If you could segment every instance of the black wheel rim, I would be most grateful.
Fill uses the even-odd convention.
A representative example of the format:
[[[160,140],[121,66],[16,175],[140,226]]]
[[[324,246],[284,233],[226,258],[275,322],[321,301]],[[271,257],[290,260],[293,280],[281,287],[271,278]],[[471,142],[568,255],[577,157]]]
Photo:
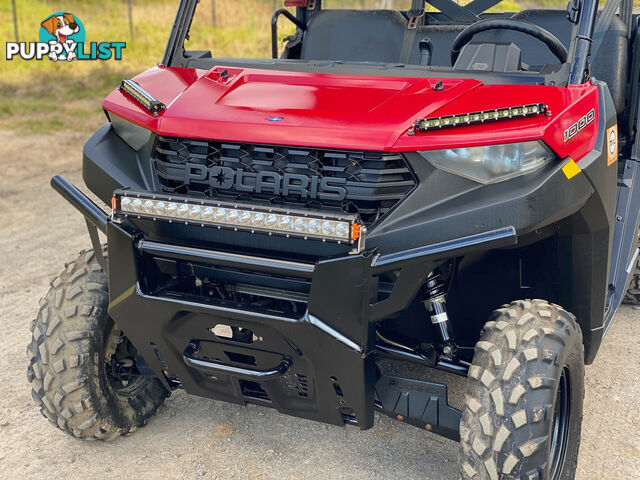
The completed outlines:
[[[129,396],[135,394],[137,390],[145,380],[145,376],[140,375],[136,368],[135,359],[137,351],[127,337],[121,336],[115,352],[105,365],[105,373],[109,384],[115,393],[121,396]]]
[[[553,418],[551,442],[550,447],[550,480],[559,480],[561,475],[566,455],[568,442],[570,418],[570,381],[568,368],[564,366],[561,376],[557,392]]]

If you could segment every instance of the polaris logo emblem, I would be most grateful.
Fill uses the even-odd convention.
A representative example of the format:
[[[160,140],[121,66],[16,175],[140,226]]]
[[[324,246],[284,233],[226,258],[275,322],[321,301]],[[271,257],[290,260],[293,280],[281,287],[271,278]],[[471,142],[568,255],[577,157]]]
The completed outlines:
[[[588,125],[592,123],[595,119],[595,109],[591,109],[590,111],[567,129],[564,132],[564,141],[565,143],[572,139]]]
[[[203,165],[190,163],[175,165],[170,165],[167,173],[162,175],[168,179],[184,181],[185,184],[197,183],[201,184],[205,183],[218,190],[226,190],[259,194],[264,193],[286,197],[291,196],[297,196],[302,199],[313,199],[341,201],[346,198],[346,179],[287,173],[282,174],[270,171],[250,172],[223,166],[213,166],[208,168]]]

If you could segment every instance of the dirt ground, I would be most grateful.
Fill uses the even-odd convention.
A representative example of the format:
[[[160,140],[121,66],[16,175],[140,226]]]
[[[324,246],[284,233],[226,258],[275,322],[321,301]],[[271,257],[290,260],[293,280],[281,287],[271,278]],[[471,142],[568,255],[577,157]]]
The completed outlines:
[[[111,443],[83,442],[64,435],[41,416],[32,400],[26,378],[26,346],[29,340],[28,324],[36,315],[39,299],[47,291],[49,280],[81,249],[90,246],[82,218],[49,187],[49,178],[57,172],[81,185],[81,150],[84,135],[62,132],[54,136],[16,137],[11,131],[0,131],[4,145],[0,163],[0,372],[0,479],[62,478],[69,480],[92,478],[184,478],[284,480],[295,479],[446,479],[458,477],[457,444],[380,416],[374,429],[362,433],[353,427],[339,428],[284,416],[265,408],[253,406],[244,407],[188,396],[180,392],[171,396],[146,428]],[[640,311],[623,306],[593,366],[587,367],[585,416],[578,479],[640,479],[640,337]]]

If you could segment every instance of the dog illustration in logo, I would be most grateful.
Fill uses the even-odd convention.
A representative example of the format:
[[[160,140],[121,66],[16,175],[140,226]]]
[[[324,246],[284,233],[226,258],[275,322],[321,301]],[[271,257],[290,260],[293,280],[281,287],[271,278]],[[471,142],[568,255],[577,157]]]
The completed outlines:
[[[47,19],[41,23],[41,26],[47,30],[52,36],[56,37],[57,41],[61,46],[67,43],[73,43],[73,40],[68,39],[69,36],[79,32],[80,28],[75,19],[74,15],[70,13],[64,13],[60,15],[55,15]],[[67,52],[64,48],[60,51],[63,53],[58,54],[54,51],[49,52],[49,58],[53,61],[63,60],[72,61],[78,56],[74,51]]]

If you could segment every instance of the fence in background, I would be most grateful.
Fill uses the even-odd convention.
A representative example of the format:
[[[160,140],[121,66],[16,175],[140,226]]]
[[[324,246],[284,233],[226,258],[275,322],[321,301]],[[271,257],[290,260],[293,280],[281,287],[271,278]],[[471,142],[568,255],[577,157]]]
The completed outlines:
[[[14,25],[15,41],[18,42],[19,40],[19,34],[18,21],[16,5],[16,0],[11,0],[12,5],[13,25]]]
[[[118,8],[126,12],[129,26],[129,34],[132,41],[135,36],[135,7],[140,4],[147,6],[154,2],[167,3],[156,0],[113,0],[99,1],[86,0],[85,5],[90,8],[100,9],[107,8]],[[396,8],[395,3],[405,5],[409,0],[326,0],[326,3],[330,3],[332,8],[346,7],[392,9]],[[20,19],[26,10],[32,7],[35,2],[31,0],[11,0],[11,10],[15,41],[20,41]],[[201,8],[207,8],[206,3],[210,3],[211,21],[212,25],[216,27],[220,24],[219,13],[221,4],[230,3],[238,0],[203,0]],[[51,12],[61,9],[65,3],[53,0],[42,0],[38,3],[47,5]],[[271,2],[274,11],[282,6],[284,2],[280,0],[256,0],[254,1]]]

